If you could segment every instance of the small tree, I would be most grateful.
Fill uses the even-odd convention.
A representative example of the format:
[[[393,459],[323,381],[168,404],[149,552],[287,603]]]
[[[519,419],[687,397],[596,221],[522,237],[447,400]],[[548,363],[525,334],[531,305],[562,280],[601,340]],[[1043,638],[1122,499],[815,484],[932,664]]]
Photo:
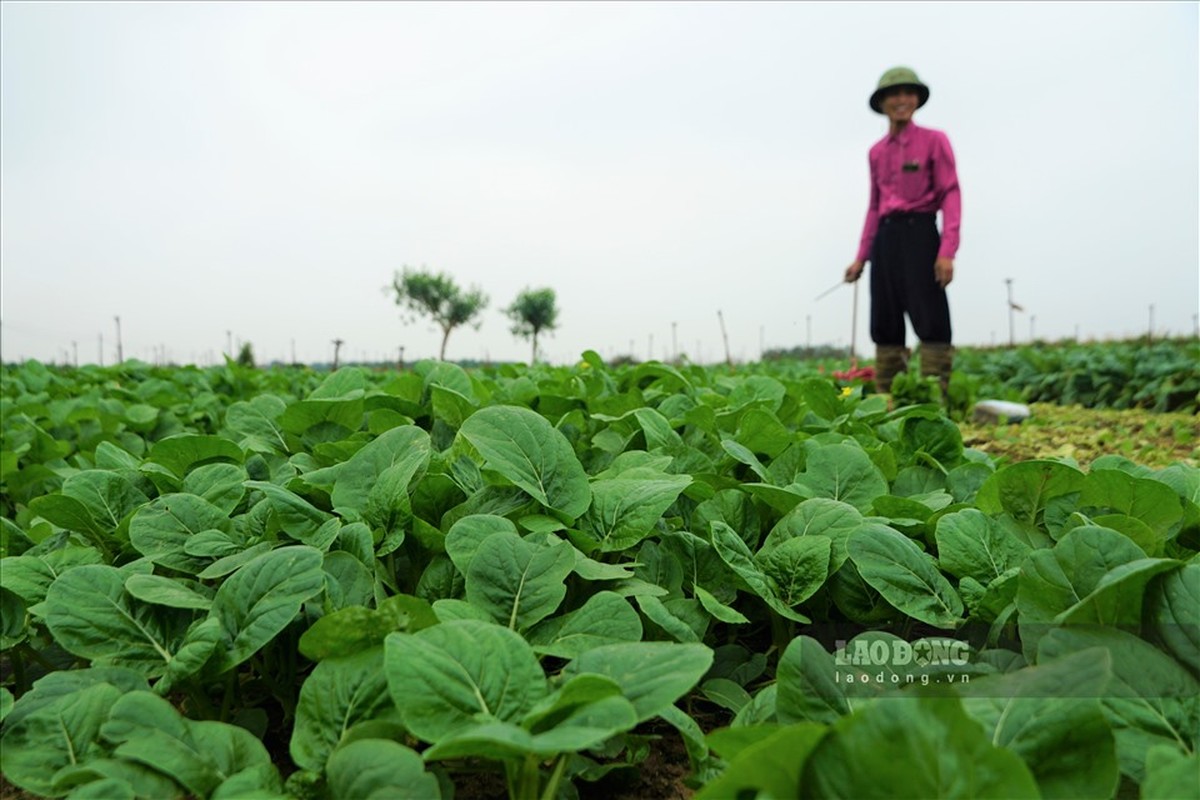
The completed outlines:
[[[392,286],[396,304],[412,315],[406,322],[413,321],[418,317],[429,317],[443,330],[443,337],[438,359],[444,360],[447,341],[451,331],[462,325],[471,323],[487,305],[488,297],[475,287],[465,292],[445,273],[433,274],[404,267],[403,272],[395,275]]]
[[[556,304],[556,296],[554,290],[547,288],[536,290],[527,289],[521,292],[510,306],[504,312],[514,323],[511,330],[514,335],[532,340],[532,349],[531,364],[536,362],[538,350],[538,336],[543,331],[551,331],[556,328],[558,311]]]
[[[242,366],[251,368],[255,368],[255,359],[251,343],[245,341],[242,345],[236,360],[236,363]]]

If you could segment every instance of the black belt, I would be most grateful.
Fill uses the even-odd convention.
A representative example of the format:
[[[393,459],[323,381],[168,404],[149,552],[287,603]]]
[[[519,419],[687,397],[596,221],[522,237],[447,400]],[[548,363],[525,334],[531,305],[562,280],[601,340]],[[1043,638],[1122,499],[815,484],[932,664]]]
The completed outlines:
[[[936,213],[932,212],[894,212],[881,218],[880,225],[888,225],[904,223],[911,224],[922,222],[936,222]]]

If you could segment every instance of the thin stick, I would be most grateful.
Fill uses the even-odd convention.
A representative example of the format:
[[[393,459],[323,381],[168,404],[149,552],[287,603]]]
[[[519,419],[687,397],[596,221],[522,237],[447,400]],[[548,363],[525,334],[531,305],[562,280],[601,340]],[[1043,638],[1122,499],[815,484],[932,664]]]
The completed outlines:
[[[719,309],[717,313],[719,319],[724,345],[727,366],[732,370],[733,368],[733,364],[729,348],[728,339],[722,313]]]
[[[845,281],[841,281],[829,289],[823,292],[815,298],[814,298],[813,302],[817,302],[833,292],[842,286],[845,285]]]
[[[852,361],[856,358],[856,345],[857,325],[858,303],[858,282],[854,282],[854,287],[852,321],[852,329],[850,341],[850,357]]]

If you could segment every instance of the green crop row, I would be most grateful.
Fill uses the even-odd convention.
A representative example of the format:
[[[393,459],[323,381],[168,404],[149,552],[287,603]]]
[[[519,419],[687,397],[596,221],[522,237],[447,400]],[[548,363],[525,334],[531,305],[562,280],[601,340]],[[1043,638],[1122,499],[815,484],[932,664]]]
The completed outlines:
[[[976,395],[1029,402],[1047,402],[1088,407],[1117,409],[1140,408],[1156,411],[1200,412],[1200,341],[1192,340],[1165,340],[1149,344],[1137,341],[1085,344],[1030,345],[1012,349],[963,349],[956,357],[955,369],[974,381]]]
[[[0,765],[6,780],[35,795],[78,798],[450,798],[489,771],[511,798],[571,798],[637,769],[662,730],[679,736],[697,797],[1184,797],[1195,793],[1200,697],[1200,470],[1180,464],[1156,471],[1110,455],[1083,471],[1067,460],[997,464],[963,445],[957,426],[934,404],[899,407],[782,364],[745,373],[653,363],[612,368],[590,352],[573,368],[511,366],[468,372],[448,363],[421,362],[408,372],[150,368],[145,365],[54,371],[32,362],[2,371],[0,460]]]

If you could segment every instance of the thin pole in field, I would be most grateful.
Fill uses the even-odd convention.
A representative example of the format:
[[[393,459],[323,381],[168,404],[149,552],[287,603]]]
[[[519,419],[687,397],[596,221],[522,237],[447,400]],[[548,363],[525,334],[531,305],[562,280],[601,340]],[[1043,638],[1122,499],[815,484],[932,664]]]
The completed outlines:
[[[677,342],[677,322],[671,322],[672,330],[672,358],[673,362],[678,363],[679,359],[679,354]]]
[[[852,329],[850,341],[850,359],[853,361],[856,357],[857,313],[858,315],[858,289],[859,285],[856,281],[853,285],[854,289],[853,296],[852,325]]]
[[[1152,342],[1154,333],[1154,305],[1153,303],[1149,305],[1149,317],[1148,340]]]
[[[1007,286],[1008,298],[1008,308],[1010,339],[1009,343],[1010,347],[1015,347],[1015,324],[1014,315],[1015,305],[1012,296],[1012,287],[1013,279],[1009,278],[1004,280]]]
[[[116,328],[117,344],[117,363],[120,364],[124,362],[123,353],[123,347],[121,335],[120,317],[115,315],[114,319]]]
[[[733,367],[733,361],[730,353],[728,339],[724,321],[722,311],[718,309],[717,313],[720,325],[726,358],[727,365],[731,370]]]
[[[103,334],[99,332],[98,337],[98,362],[99,366],[104,367],[104,353]]]

